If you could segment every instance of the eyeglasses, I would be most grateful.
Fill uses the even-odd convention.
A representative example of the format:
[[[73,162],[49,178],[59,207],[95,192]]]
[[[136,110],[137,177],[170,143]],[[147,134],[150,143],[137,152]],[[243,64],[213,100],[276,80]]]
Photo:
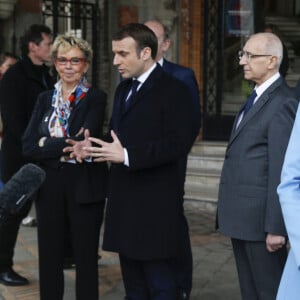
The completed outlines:
[[[246,60],[249,61],[253,58],[261,57],[272,56],[274,55],[270,54],[253,54],[247,51],[240,50],[238,53],[238,56],[240,60],[245,56]]]
[[[73,57],[69,59],[68,59],[64,57],[58,57],[57,59],[56,57],[56,62],[61,65],[66,65],[69,61],[71,65],[78,65],[82,62],[86,61],[86,59],[84,58]]]

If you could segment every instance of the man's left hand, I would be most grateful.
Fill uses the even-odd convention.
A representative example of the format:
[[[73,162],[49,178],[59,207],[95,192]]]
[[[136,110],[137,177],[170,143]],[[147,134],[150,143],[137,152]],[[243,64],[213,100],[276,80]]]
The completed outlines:
[[[84,147],[83,149],[89,153],[93,158],[93,161],[98,162],[102,162],[106,161],[116,163],[124,163],[125,158],[124,155],[124,150],[117,136],[114,132],[115,131],[111,130],[111,135],[113,139],[113,143],[108,143],[100,139],[91,137],[90,136],[89,141],[100,146],[101,147]]]
[[[266,246],[268,251],[270,252],[274,252],[278,250],[284,246],[286,242],[286,241],[284,236],[276,235],[275,235],[268,233],[266,239]]]

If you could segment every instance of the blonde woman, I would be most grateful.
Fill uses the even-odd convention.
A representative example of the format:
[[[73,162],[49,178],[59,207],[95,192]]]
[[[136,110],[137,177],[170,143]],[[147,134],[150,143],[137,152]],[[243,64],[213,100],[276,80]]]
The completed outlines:
[[[93,164],[91,160],[87,159],[81,164],[77,163],[62,151],[67,146],[66,139],[71,138],[78,140],[84,139],[83,132],[86,128],[94,135],[101,137],[106,103],[106,93],[90,86],[85,77],[92,59],[92,52],[88,43],[82,39],[62,34],[55,39],[52,50],[52,55],[56,69],[60,79],[53,90],[40,94],[29,124],[23,139],[23,149],[26,156],[43,167],[47,174],[45,182],[41,188],[36,201],[38,231],[40,294],[40,300],[62,300],[64,291],[63,259],[64,255],[64,242],[70,230],[73,253],[76,267],[76,300],[98,300],[98,268],[97,268],[99,236],[105,202],[107,166],[105,163],[99,164]]]

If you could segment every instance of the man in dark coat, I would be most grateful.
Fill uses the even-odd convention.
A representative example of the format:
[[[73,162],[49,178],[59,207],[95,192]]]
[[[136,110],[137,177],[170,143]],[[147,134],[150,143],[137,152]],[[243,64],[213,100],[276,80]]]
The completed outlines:
[[[156,61],[162,66],[163,70],[170,74],[181,81],[184,82],[189,89],[192,96],[193,97],[184,99],[182,101],[191,102],[193,109],[193,118],[194,126],[193,126],[195,138],[199,132],[201,121],[201,115],[199,91],[197,81],[193,70],[175,63],[171,62],[164,58],[165,54],[168,50],[171,44],[168,28],[164,24],[157,20],[152,20],[145,22],[145,25],[151,29],[156,35],[158,42],[158,49],[156,57]],[[181,226],[179,234],[181,234],[181,250],[179,256],[172,261],[171,263],[176,279],[178,299],[189,299],[192,287],[192,281],[193,263],[188,223],[183,212],[184,212],[184,195],[183,193],[180,200],[182,204]],[[184,187],[187,164],[187,156],[181,160],[183,161],[179,166],[179,175],[182,179],[183,191]]]
[[[5,184],[14,175],[25,162],[22,153],[22,143],[21,138],[26,128],[31,116],[38,94],[45,90],[50,89],[53,85],[53,81],[48,72],[48,68],[44,63],[50,60],[50,53],[52,41],[51,31],[47,26],[34,24],[25,33],[21,38],[21,46],[22,58],[12,67],[6,72],[0,83],[0,93],[1,115],[3,122],[3,136],[1,149],[2,171],[2,179]],[[28,280],[18,274],[12,269],[14,249],[20,224],[23,218],[27,215],[28,211],[0,227],[0,283],[7,285],[21,285],[28,284]]]
[[[198,133],[201,126],[201,111],[200,102],[199,89],[196,77],[194,71],[190,68],[174,63],[166,59],[165,57],[171,45],[170,35],[167,27],[160,21],[155,19],[156,20],[150,20],[144,23],[148,27],[154,32],[157,38],[158,42],[158,48],[156,57],[156,61],[162,66],[163,70],[170,74],[179,80],[185,83],[189,90],[192,96],[193,113],[194,129],[197,136]]]
[[[226,152],[220,183],[218,207],[218,222],[221,233],[231,237],[240,283],[242,299],[247,300],[259,299],[270,300],[276,299],[276,295],[286,258],[287,253],[286,244],[286,231],[277,192],[284,157],[295,116],[298,104],[279,72],[279,68],[282,57],[282,44],[279,38],[271,33],[259,33],[251,36],[239,54],[240,64],[243,68],[245,79],[254,81],[256,85],[251,98],[236,117]]]
[[[85,143],[94,142],[94,147],[84,148],[85,154],[79,151],[76,145],[71,149],[80,161],[85,155],[93,157],[94,161],[111,161],[109,191],[105,222],[103,249],[119,253],[120,261],[127,299],[140,300],[153,299],[176,300],[176,284],[170,264],[170,259],[178,256],[180,240],[179,232],[181,224],[180,218],[182,205],[180,200],[183,192],[183,187],[178,171],[178,163],[187,155],[194,140],[191,103],[183,100],[191,96],[185,84],[165,72],[155,61],[157,46],[157,40],[153,32],[144,24],[127,24],[115,34],[112,44],[115,65],[124,79],[116,89],[111,125],[112,143],[92,138]],[[136,79],[138,83],[136,92],[132,87]]]

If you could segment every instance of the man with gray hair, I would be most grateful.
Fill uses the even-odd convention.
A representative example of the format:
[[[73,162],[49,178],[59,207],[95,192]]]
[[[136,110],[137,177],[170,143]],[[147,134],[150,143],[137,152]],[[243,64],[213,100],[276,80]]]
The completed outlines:
[[[221,233],[231,238],[235,258],[239,277],[241,292],[243,300],[276,300],[276,294],[287,255],[286,242],[286,231],[276,190],[280,180],[280,175],[285,152],[293,124],[298,103],[284,80],[279,73],[279,68],[282,58],[282,44],[278,37],[271,33],[259,33],[251,36],[239,54],[240,63],[244,71],[244,79],[256,82],[254,90],[240,111],[236,116],[226,152],[220,183],[217,221]]]

